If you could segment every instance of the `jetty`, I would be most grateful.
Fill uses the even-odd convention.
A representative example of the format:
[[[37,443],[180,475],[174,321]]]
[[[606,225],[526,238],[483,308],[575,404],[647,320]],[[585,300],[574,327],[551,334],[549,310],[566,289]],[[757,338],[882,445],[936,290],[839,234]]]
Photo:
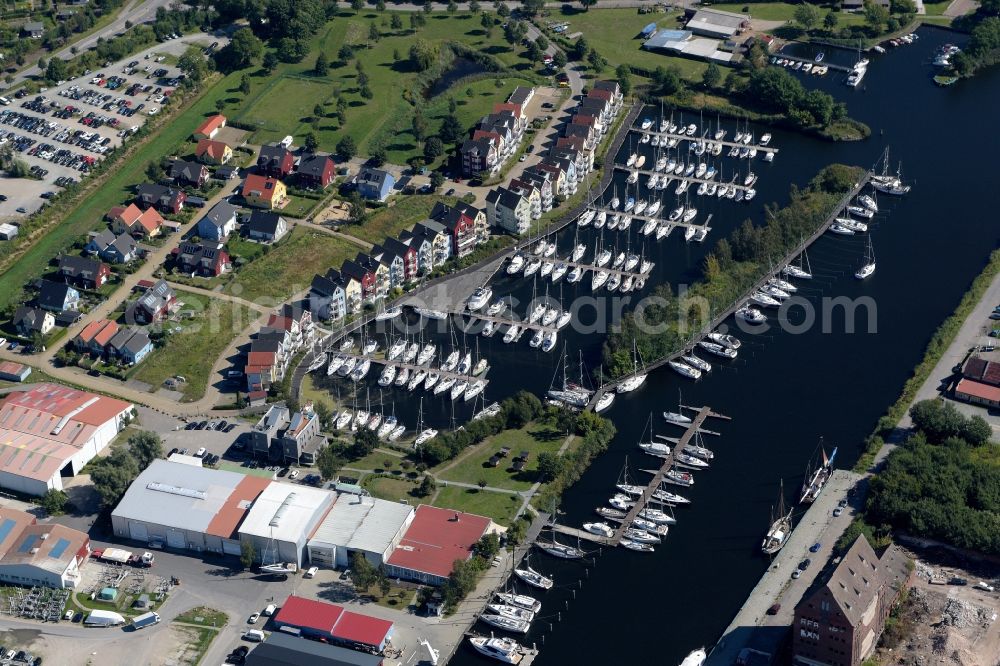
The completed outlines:
[[[679,175],[647,169],[637,169],[634,167],[628,167],[626,164],[616,163],[613,168],[627,172],[638,172],[640,175],[650,177],[654,176],[661,177],[666,176],[671,181],[686,182],[696,185],[704,184],[709,185],[713,183],[717,185],[744,191],[752,189],[752,185],[747,186],[734,180],[729,182],[723,181],[713,178],[707,178],[691,176]],[[655,188],[649,192],[657,192],[662,190]],[[669,193],[667,189],[663,189],[662,192]],[[619,212],[613,210],[608,212]]]
[[[603,211],[610,216],[618,214],[632,218],[632,225],[640,227],[650,220],[654,220],[659,224],[668,225],[672,228],[681,228],[692,227],[698,229],[703,228],[710,232],[711,227],[707,227],[708,221],[704,224],[699,224],[693,221],[689,222],[684,222],[680,220],[672,221],[660,216],[653,216],[616,211],[610,208],[596,206],[591,208],[598,213]],[[648,238],[652,240],[656,240],[655,232],[644,237],[641,233],[639,238]],[[669,211],[660,211],[665,212],[669,214]],[[613,229],[609,231],[617,231]]]
[[[828,231],[837,218],[843,216],[847,207],[864,189],[870,182],[874,172],[870,170],[865,173],[848,193],[841,199],[828,216],[811,235],[798,244],[776,263],[774,267],[761,277],[738,299],[715,315],[704,328],[687,342],[683,348],[676,351],[640,368],[637,372],[647,373],[663,366],[685,354],[709,333],[713,331],[747,302],[750,294],[764,286],[768,281],[781,274],[782,269]],[[619,378],[606,384],[594,394],[588,408],[593,409],[604,392],[616,390],[618,385],[630,378],[631,374]]]
[[[605,537],[584,530],[555,523],[551,526],[553,531],[603,545],[612,546],[619,546],[626,530],[630,527],[637,516],[653,498],[653,493],[660,488],[667,472],[677,464],[676,455],[683,450],[686,445],[690,443],[697,433],[703,431],[702,426],[708,418],[715,418],[729,420],[730,417],[717,413],[707,406],[697,407],[697,412],[667,456],[663,457],[661,466],[654,471],[653,478],[646,484],[642,495],[635,499],[635,503],[615,530],[611,537]]]
[[[755,149],[759,152],[777,154],[779,150],[778,148],[756,144],[722,140],[717,140],[703,136],[692,136],[685,133],[673,132],[661,132],[651,129],[644,130],[633,126],[632,130],[641,135],[648,135],[652,137],[664,137],[678,141],[686,140],[687,141],[697,143],[703,142],[721,145],[725,148],[731,148],[735,147],[751,149]]]
[[[355,359],[356,363],[367,359],[373,364],[384,366],[395,366],[397,370],[408,369],[411,373],[420,371],[431,372],[436,372],[440,375],[439,384],[447,379],[462,380],[474,380],[481,381],[488,385],[489,380],[485,378],[485,374],[481,377],[477,377],[470,374],[464,374],[453,371],[445,371],[431,363],[420,365],[413,363],[406,363],[399,359],[389,360],[383,357],[369,356],[346,352],[338,352],[334,351],[333,354]],[[336,377],[350,378],[338,373],[334,373]],[[324,367],[319,369],[325,371]]]

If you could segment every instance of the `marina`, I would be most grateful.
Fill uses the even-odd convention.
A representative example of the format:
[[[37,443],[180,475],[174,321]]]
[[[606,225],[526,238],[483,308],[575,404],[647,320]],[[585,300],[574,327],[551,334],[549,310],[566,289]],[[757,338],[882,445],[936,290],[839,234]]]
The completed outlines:
[[[649,129],[644,130],[640,128],[634,127],[631,130],[641,135],[664,138],[678,142],[683,141],[694,143],[704,142],[705,143],[713,143],[731,149],[735,147],[741,149],[745,147],[751,150],[755,150],[759,153],[776,155],[780,149],[773,147],[759,144],[755,144],[750,141],[745,142],[728,141],[723,138],[718,140],[704,136],[677,132],[662,132]]]
[[[680,183],[715,185],[733,187],[737,191],[747,192],[754,188],[750,186],[746,186],[734,180],[733,182],[721,182],[717,179],[680,175],[668,175],[669,181],[676,181]],[[616,163],[613,168],[621,171],[633,173],[637,173],[641,176],[645,176],[649,178],[656,177],[658,178],[664,175],[653,170],[645,169],[637,169],[633,167],[629,167],[624,164]],[[670,190],[664,190],[664,194],[669,194]],[[695,191],[691,190],[690,193],[695,195]],[[638,216],[632,215],[633,219]]]

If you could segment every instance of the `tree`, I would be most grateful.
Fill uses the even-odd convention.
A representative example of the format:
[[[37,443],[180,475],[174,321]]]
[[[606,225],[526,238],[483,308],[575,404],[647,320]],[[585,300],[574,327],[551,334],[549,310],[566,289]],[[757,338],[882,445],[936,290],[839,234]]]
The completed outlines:
[[[427,122],[419,108],[415,112],[411,120],[411,131],[415,139],[419,142],[423,141],[427,134]]]
[[[839,20],[837,14],[831,11],[826,14],[823,21],[824,28],[831,32],[838,24]]]
[[[350,0],[350,6],[357,15],[364,7],[364,0]]]
[[[439,50],[436,44],[423,39],[419,39],[409,48],[409,55],[410,59],[417,71],[425,71],[435,64],[439,56]]]
[[[535,41],[529,41],[526,50],[526,57],[531,62],[537,62],[542,58],[543,50],[539,47]]]
[[[354,50],[352,46],[348,44],[343,44],[338,51],[338,59],[343,63],[347,63],[350,59],[354,57]]]
[[[320,427],[322,430],[326,430],[330,428],[333,413],[329,405],[323,401],[317,401],[314,405],[314,411],[320,423]]]
[[[186,74],[188,79],[196,83],[201,81],[208,74],[208,63],[200,50],[192,47],[185,52],[178,61],[178,68],[182,70]]]
[[[505,18],[510,16],[510,9],[505,3],[501,2],[494,5],[498,16]]]
[[[444,184],[445,178],[443,174],[438,171],[433,171],[430,177],[430,183],[433,190],[436,191]]]
[[[449,144],[453,144],[460,140],[465,130],[456,116],[452,114],[448,114],[444,118],[442,122],[441,128],[438,134],[442,142]]]
[[[866,0],[864,3],[864,7],[863,11],[866,24],[868,24],[874,32],[878,33],[882,31],[882,27],[889,20],[889,11],[879,3]]]
[[[429,475],[425,475],[415,492],[419,497],[429,497],[435,492],[437,488],[435,480]]]
[[[807,2],[805,2],[796,6],[793,15],[794,20],[807,31],[818,23],[820,15],[817,7]]]
[[[218,52],[216,58],[220,69],[224,71],[234,71],[248,67],[260,58],[264,49],[263,43],[253,33],[249,28],[241,28],[235,32],[230,43]]]
[[[390,26],[392,30],[397,31],[401,30],[403,27],[402,19],[398,13],[392,13],[390,21]]]
[[[348,135],[346,135],[340,139],[336,145],[337,154],[341,156],[346,161],[352,159],[357,153],[357,147],[353,139]]]
[[[328,58],[325,52],[321,51],[318,55],[315,62],[314,69],[315,74],[319,76],[326,76],[329,71],[329,63]]]
[[[480,23],[488,35],[490,34],[495,24],[495,20],[493,16],[490,12],[484,12],[481,16]]]
[[[564,466],[564,462],[562,457],[552,452],[544,451],[538,454],[538,472],[543,480],[549,480],[557,478],[562,473]]]
[[[382,597],[386,596],[391,591],[391,584],[383,566],[379,565],[377,572],[377,577],[379,592]]]
[[[630,92],[632,88],[631,75],[632,74],[631,69],[628,65],[623,63],[616,68],[616,77],[623,95],[627,96]]]
[[[49,516],[57,516],[63,514],[66,506],[69,501],[68,495],[64,491],[60,490],[50,489],[38,500],[38,504],[47,512]]]
[[[598,0],[580,0],[580,4],[585,8],[585,11],[589,11],[589,8],[597,4]]]
[[[707,89],[712,89],[718,86],[722,79],[722,74],[720,68],[714,62],[710,62],[703,75],[703,83]]]
[[[424,156],[428,163],[432,162],[444,153],[444,148],[442,140],[439,137],[433,136],[427,139],[424,146]]]
[[[277,55],[273,51],[269,51],[263,56],[262,66],[264,70],[268,73],[272,72],[276,67],[279,61]]]
[[[304,137],[303,141],[305,149],[310,152],[315,152],[318,147],[318,141],[316,135],[312,132],[308,132]]]
[[[469,8],[470,13],[474,15],[480,13],[481,9],[480,3],[476,0],[471,0],[468,5],[468,10]]]
[[[45,69],[46,74],[45,75],[46,79],[53,82],[66,80],[69,75],[68,67],[66,61],[54,57],[49,61],[47,66]]]
[[[138,474],[140,470],[136,461],[125,448],[120,448],[96,465],[91,473],[91,481],[102,499],[102,504],[107,507],[112,507],[118,504],[131,483]]]
[[[544,51],[548,49],[550,45],[549,41],[544,35],[540,35],[535,41],[539,48]]]
[[[359,225],[365,222],[367,218],[367,209],[364,200],[356,190],[349,199],[349,209],[348,218],[351,223]]]
[[[383,0],[377,0],[376,5],[376,10],[381,13],[385,11],[386,7],[385,1]]]
[[[583,36],[580,36],[573,46],[569,55],[574,61],[583,61],[587,56],[590,50],[589,44]]]
[[[599,73],[605,69],[607,65],[607,61],[603,56],[598,53],[596,49],[591,49],[591,50],[587,57],[588,62],[594,70],[594,71]]]
[[[381,38],[381,34],[376,24],[374,22],[369,25],[369,33],[368,37],[370,41],[374,42],[378,42]]]
[[[240,92],[244,95],[246,95],[250,92],[251,86],[250,78],[247,74],[241,75],[240,83],[238,88]]]
[[[449,0],[446,9],[449,14],[453,14],[457,11],[458,7],[454,0]]]
[[[370,149],[369,162],[372,166],[380,167],[386,163],[388,159],[386,147],[380,145],[376,145]]]
[[[563,69],[567,64],[568,60],[566,54],[561,50],[557,50],[553,57],[553,63],[555,67],[559,69]]]
[[[330,480],[336,478],[341,468],[346,464],[346,460],[340,455],[340,449],[331,444],[321,450],[317,456],[316,465],[319,472],[324,480]]]
[[[538,13],[544,8],[545,0],[522,0],[522,8],[525,13],[529,15],[533,15]]]
[[[475,554],[487,562],[491,562],[495,556],[499,553],[500,547],[499,537],[496,533],[491,532],[481,537],[474,546],[474,550]]]
[[[679,91],[683,86],[681,78],[675,67],[666,68],[659,66],[653,71],[653,79],[657,93],[664,96],[673,94]]]
[[[256,559],[256,550],[252,540],[245,540],[241,541],[240,550],[240,562],[244,569],[250,569]]]
[[[148,467],[153,460],[163,456],[163,451],[162,440],[156,433],[147,431],[142,431],[129,436],[127,442],[129,454],[133,457],[137,464],[140,471]]]
[[[351,559],[351,566],[350,579],[356,590],[361,593],[366,592],[377,580],[378,575],[377,570],[368,560],[365,555],[359,552],[354,552]]]

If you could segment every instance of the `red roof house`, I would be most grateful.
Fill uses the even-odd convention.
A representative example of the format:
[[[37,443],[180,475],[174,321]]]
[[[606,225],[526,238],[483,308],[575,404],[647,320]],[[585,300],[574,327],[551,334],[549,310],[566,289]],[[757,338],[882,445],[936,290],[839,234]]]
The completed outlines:
[[[213,139],[226,124],[227,120],[225,116],[218,114],[209,118],[193,132],[194,139]]]
[[[349,611],[338,605],[304,598],[291,594],[275,616],[273,621],[277,628],[286,627],[296,629],[306,636],[324,639],[330,642],[380,651],[388,641],[393,628],[393,622]]]
[[[455,560],[468,560],[472,555],[473,547],[492,525],[490,518],[421,504],[417,509],[414,518],[397,547],[385,563],[390,576],[410,579],[432,584],[442,584],[451,574]]]

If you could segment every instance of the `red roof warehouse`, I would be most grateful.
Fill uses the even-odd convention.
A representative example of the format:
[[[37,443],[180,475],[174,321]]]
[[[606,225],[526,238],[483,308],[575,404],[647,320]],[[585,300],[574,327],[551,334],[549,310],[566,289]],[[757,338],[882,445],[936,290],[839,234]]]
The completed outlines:
[[[474,545],[491,527],[492,521],[486,517],[423,505],[416,509],[415,516],[399,545],[386,562],[390,576],[417,580],[433,584],[442,584],[451,574],[455,560],[468,560],[471,556]]]
[[[325,639],[351,647],[381,651],[389,640],[393,627],[393,622],[348,611],[341,606],[290,595],[273,620],[276,626],[295,629],[306,635]]]

